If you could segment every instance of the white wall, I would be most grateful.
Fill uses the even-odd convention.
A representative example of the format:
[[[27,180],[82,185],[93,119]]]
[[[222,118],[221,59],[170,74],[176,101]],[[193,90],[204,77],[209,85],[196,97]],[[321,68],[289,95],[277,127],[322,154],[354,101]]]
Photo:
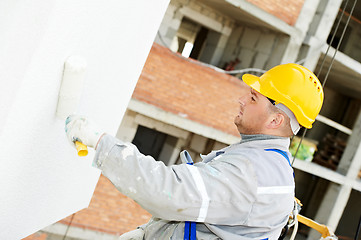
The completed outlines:
[[[1,83],[0,106],[0,141],[1,151],[0,163],[1,167],[0,182],[0,239],[20,239],[83,208],[87,208],[100,173],[90,165],[95,152],[91,150],[88,156],[84,158],[77,157],[75,151],[67,142],[64,131],[64,121],[56,118],[55,114],[64,61],[69,56],[75,54],[85,57],[88,65],[84,87],[79,107],[79,112],[90,117],[105,131],[115,134],[120,123],[167,6],[168,0],[149,1],[145,0],[119,1],[115,0],[1,0],[0,5],[0,79]]]

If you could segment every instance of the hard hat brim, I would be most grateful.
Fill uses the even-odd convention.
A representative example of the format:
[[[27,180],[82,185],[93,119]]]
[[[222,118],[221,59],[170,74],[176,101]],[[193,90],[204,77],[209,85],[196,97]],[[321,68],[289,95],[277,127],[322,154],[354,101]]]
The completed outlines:
[[[258,92],[260,92],[261,88],[260,82],[260,78],[257,76],[250,74],[244,74],[242,77],[243,82],[244,82],[249,86]],[[267,95],[266,97],[268,97]]]

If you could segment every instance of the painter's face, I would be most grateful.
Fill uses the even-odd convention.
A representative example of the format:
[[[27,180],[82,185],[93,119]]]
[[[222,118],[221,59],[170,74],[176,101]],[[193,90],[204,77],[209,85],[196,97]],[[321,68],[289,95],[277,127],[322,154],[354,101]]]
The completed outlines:
[[[270,112],[269,108],[270,102],[266,97],[249,87],[248,86],[249,90],[242,94],[242,95],[239,99],[239,113],[235,118],[234,122],[240,134],[261,134],[265,128],[268,121],[270,117]]]

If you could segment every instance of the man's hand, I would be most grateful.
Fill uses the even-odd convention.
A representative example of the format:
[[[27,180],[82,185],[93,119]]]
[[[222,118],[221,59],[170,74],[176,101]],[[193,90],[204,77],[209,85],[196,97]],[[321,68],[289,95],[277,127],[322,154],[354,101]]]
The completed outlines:
[[[102,132],[97,131],[95,125],[85,117],[83,116],[75,115],[71,115],[66,119],[65,126],[65,130],[68,139],[71,143],[73,146],[75,141],[78,141],[90,147],[92,147],[96,149],[96,147],[100,139],[104,133]]]

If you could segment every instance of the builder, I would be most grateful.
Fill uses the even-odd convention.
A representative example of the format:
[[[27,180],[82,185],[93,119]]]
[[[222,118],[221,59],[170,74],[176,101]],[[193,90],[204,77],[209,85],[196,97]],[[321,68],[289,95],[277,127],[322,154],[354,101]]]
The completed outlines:
[[[291,136],[298,132],[300,125],[310,129],[321,108],[323,100],[323,90],[316,76],[304,67],[296,64],[287,64],[274,67],[260,77],[247,74],[242,77],[247,86],[247,92],[239,98],[239,112],[234,122],[242,138],[240,142],[218,151],[214,151],[203,157],[203,161],[194,165],[186,164],[167,166],[151,157],[141,154],[135,146],[121,141],[107,134],[100,134],[85,118],[78,116],[70,116],[66,123],[67,136],[71,142],[78,140],[97,150],[93,164],[124,194],[133,199],[153,215],[152,219],[138,230],[126,234],[120,239],[224,239],[228,240],[239,239],[278,239],[282,229],[286,224],[293,208],[294,196],[294,181],[293,170],[290,163],[290,154],[288,150]],[[182,154],[182,158],[187,158],[187,154]]]

